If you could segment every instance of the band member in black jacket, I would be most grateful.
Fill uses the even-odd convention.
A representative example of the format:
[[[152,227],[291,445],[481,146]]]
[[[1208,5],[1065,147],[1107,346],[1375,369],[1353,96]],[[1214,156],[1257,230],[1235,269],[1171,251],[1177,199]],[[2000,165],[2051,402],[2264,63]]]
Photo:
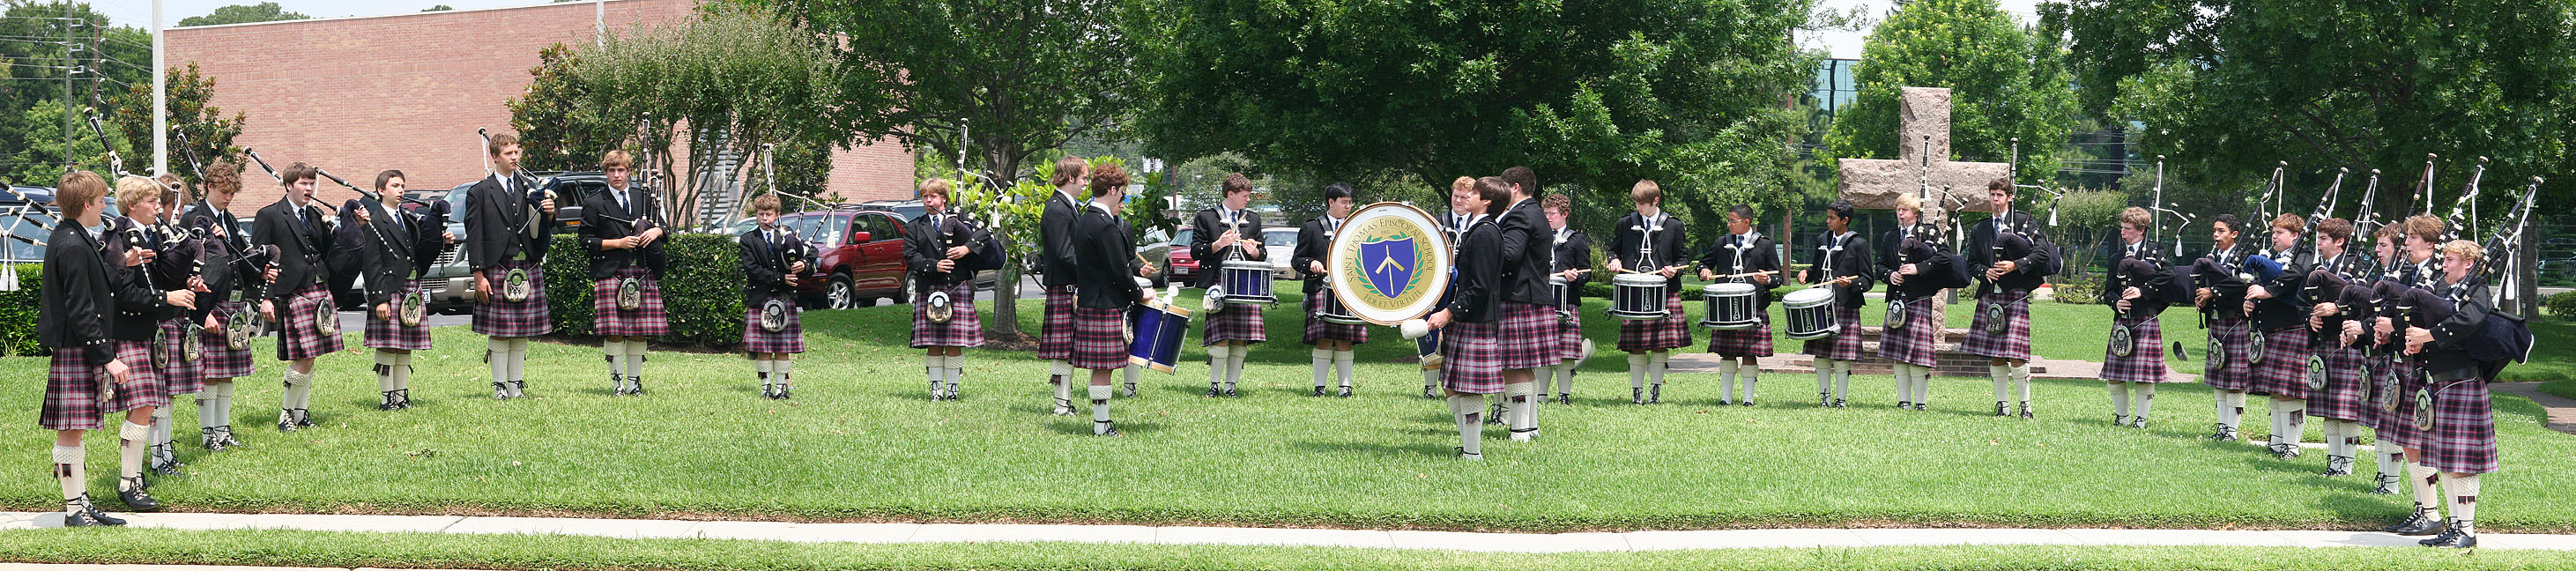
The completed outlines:
[[[1220,296],[1242,292],[1227,292],[1220,287],[1224,263],[1238,261],[1261,262],[1262,281],[1268,282],[1267,252],[1262,248],[1263,224],[1259,214],[1247,210],[1252,184],[1242,173],[1231,173],[1221,183],[1221,203],[1196,213],[1193,221],[1192,256],[1203,264],[1196,285],[1207,290],[1202,338],[1210,363],[1210,383],[1207,396],[1234,396],[1251,345],[1265,341],[1266,334],[1259,306],[1248,304],[1230,304]]]
[[[2115,414],[2114,426],[2143,429],[2151,410],[2156,384],[2168,381],[2159,314],[2171,303],[2184,297],[2175,276],[2152,244],[2145,241],[2154,219],[2147,209],[2130,206],[2120,213],[2120,233],[2108,256],[2113,269],[2102,288],[2102,303],[2113,308],[2115,324],[2107,343],[2102,376],[2106,382]],[[2133,412],[2131,392],[2136,392]]]
[[[364,226],[359,236],[368,314],[363,345],[376,349],[374,357],[382,397],[379,410],[409,409],[408,386],[414,369],[413,354],[434,347],[426,323],[405,323],[403,312],[411,297],[425,295],[418,281],[455,240],[442,223],[425,220],[421,215],[371,201],[350,201],[365,213],[357,224]],[[407,189],[407,177],[397,169],[379,172],[374,185],[379,196],[398,200]],[[425,314],[426,298],[418,300]]]
[[[1835,300],[1833,315],[1839,328],[1838,334],[1805,342],[1803,352],[1815,356],[1820,406],[1842,408],[1846,406],[1851,363],[1861,358],[1859,310],[1866,302],[1863,294],[1874,286],[1874,268],[1867,238],[1849,229],[1855,206],[1847,200],[1836,200],[1828,205],[1826,211],[1827,230],[1818,236],[1818,246],[1810,261],[1811,267],[1800,275],[1799,282],[1830,288]]]
[[[1090,370],[1089,396],[1093,412],[1094,435],[1119,436],[1110,418],[1108,400],[1112,392],[1112,372],[1127,366],[1130,343],[1126,312],[1131,305],[1154,302],[1155,294],[1138,282],[1156,270],[1139,259],[1135,252],[1130,228],[1118,214],[1129,180],[1123,168],[1113,164],[1101,167],[1090,179],[1091,198],[1074,227],[1075,234],[1077,306],[1074,312],[1074,337],[1071,366]]]
[[[2269,247],[2262,252],[2265,257],[2281,264],[2279,275],[2249,285],[2242,308],[2252,317],[2254,330],[2262,334],[2254,340],[2253,352],[2261,357],[2253,366],[2253,383],[2250,392],[2269,395],[2272,426],[2269,449],[2278,459],[2291,459],[2300,456],[2299,442],[2306,423],[2307,401],[2311,391],[2307,383],[2307,363],[2311,353],[2306,325],[2313,304],[2305,300],[2303,282],[2316,263],[2314,255],[2298,248],[2307,228],[2303,217],[2283,213],[2270,222]]]
[[[1536,370],[1559,365],[1561,328],[1548,278],[1553,272],[1553,234],[1536,197],[1539,187],[1532,170],[1521,165],[1507,168],[1500,177],[1511,189],[1510,207],[1494,214],[1501,234],[1504,269],[1503,298],[1504,304],[1501,339],[1505,387],[1501,417],[1510,427],[1513,441],[1527,441],[1536,438],[1538,426],[1530,399],[1537,394]]]
[[[743,332],[746,353],[753,361],[764,399],[790,399],[792,357],[807,350],[801,330],[801,308],[797,302],[799,282],[814,256],[812,249],[790,229],[778,224],[782,206],[776,194],[763,194],[749,203],[758,227],[738,238],[739,265],[748,279],[744,287],[745,320]]]
[[[197,341],[195,328],[206,321],[213,297],[206,283],[203,266],[207,240],[187,231],[181,224],[180,206],[187,204],[186,185],[177,175],[165,173],[153,179],[160,198],[145,229],[146,240],[157,256],[144,266],[155,289],[188,289],[208,302],[184,311],[167,311],[156,315],[158,331],[152,342],[157,358],[155,375],[162,380],[171,404],[155,408],[146,461],[149,470],[157,474],[175,474],[180,464],[176,458],[173,424],[176,403],[185,395],[198,402],[202,416],[203,369],[200,360],[185,356],[189,344]]]
[[[167,325],[194,311],[194,294],[202,292],[202,282],[182,268],[171,272],[164,262],[193,254],[193,245],[171,243],[158,226],[164,213],[166,187],[161,182],[137,176],[125,176],[116,181],[116,199],[125,216],[107,221],[104,239],[107,260],[126,258],[128,252],[140,252],[141,265],[112,266],[109,272],[119,291],[141,290],[122,296],[108,334],[120,360],[144,365],[133,385],[119,387],[121,395],[102,412],[131,411],[127,425],[120,425],[122,479],[119,488],[121,498],[136,511],[154,511],[158,503],[144,493],[143,472],[156,454],[154,420],[165,414],[176,392],[195,380],[180,377],[189,373],[172,366],[181,360]],[[139,414],[145,419],[138,435],[132,414]],[[185,294],[173,300],[171,293]]]
[[[2412,400],[2430,400],[2430,410],[2415,410],[2405,419],[2421,431],[2410,470],[2418,499],[2426,498],[2437,479],[2450,517],[2434,522],[2430,505],[2423,505],[2391,531],[2406,535],[2428,534],[2437,529],[2443,533],[2418,543],[2429,547],[2475,548],[2475,513],[2478,506],[2482,475],[2498,469],[2498,450],[2488,384],[2511,361],[2510,352],[2492,349],[2505,344],[2492,335],[2507,328],[2493,322],[2492,294],[2478,270],[2486,261],[2484,247],[2465,240],[2454,240],[2440,245],[2439,275],[2430,288],[2411,289],[2393,305],[2403,308],[2405,327],[2401,336],[2406,354],[2424,370]]]
[[[947,179],[933,178],[918,187],[925,214],[905,223],[902,249],[915,291],[913,298],[912,347],[925,350],[924,363],[932,400],[956,400],[964,369],[963,348],[982,346],[985,342],[975,301],[975,277],[978,272],[996,266],[990,262],[1000,253],[988,250],[990,234],[966,217],[951,210],[951,187]]]
[[[2357,444],[2363,421],[2371,419],[2367,382],[2362,378],[2365,356],[2359,337],[2348,340],[2342,336],[2347,320],[2337,304],[2349,293],[2364,291],[2350,285],[2365,282],[2363,276],[2371,271],[2360,254],[2349,250],[2354,229],[2350,222],[2339,218],[2326,218],[2315,225],[2316,262],[2302,284],[2301,295],[2307,303],[2304,314],[2311,338],[2309,349],[2322,369],[2322,384],[2311,391],[2308,413],[2320,419],[2328,450],[2327,477],[2351,475],[2358,451]]]
[[[1542,368],[1537,381],[1537,401],[1544,403],[1550,398],[1551,384],[1555,385],[1558,402],[1570,404],[1572,380],[1576,370],[1594,351],[1594,343],[1583,336],[1581,318],[1581,288],[1590,281],[1594,266],[1592,246],[1587,236],[1569,225],[1573,201],[1565,193],[1547,195],[1539,202],[1551,228],[1551,283],[1560,279],[1566,282],[1562,300],[1551,294],[1553,306],[1558,307],[1558,362]]]
[[[1767,308],[1771,302],[1769,288],[1783,278],[1777,244],[1754,230],[1755,213],[1749,205],[1739,204],[1726,211],[1728,234],[1709,244],[1700,260],[1700,275],[1704,281],[1717,282],[1749,283],[1755,287],[1753,315],[1759,326],[1751,328],[1712,330],[1709,351],[1720,357],[1720,369],[1723,386],[1719,405],[1737,404],[1753,406],[1759,375],[1758,358],[1773,355],[1772,337]],[[1735,380],[1740,370],[1746,381],[1741,401],[1734,399]]]
[[[1505,391],[1501,339],[1505,302],[1507,260],[1502,255],[1500,223],[1495,217],[1475,218],[1460,241],[1456,258],[1457,274],[1450,287],[1456,293],[1450,305],[1427,316],[1421,325],[1407,324],[1406,334],[1418,337],[1417,327],[1442,330],[1443,382],[1448,405],[1461,437],[1460,458],[1481,461],[1481,436],[1485,397]],[[1464,202],[1461,212],[1480,216],[1512,199],[1508,184],[1498,177],[1483,177],[1474,184],[1475,198]]]
[[[1998,216],[1980,222],[1967,230],[1967,248],[1959,254],[1967,256],[1970,270],[1980,277],[1977,314],[1960,351],[1989,358],[1989,374],[1995,385],[1996,417],[2011,415],[2006,409],[2013,386],[2019,385],[2019,417],[2031,419],[2029,363],[2031,358],[2029,301],[2033,291],[2044,283],[2054,259],[2048,241],[2036,220],[2028,213],[2012,209],[2014,189],[2011,179],[1999,178],[1987,184],[1988,196]]]
[[[1307,309],[1302,340],[1312,346],[1313,376],[1316,396],[1323,396],[1329,376],[1337,369],[1341,398],[1351,397],[1356,344],[1368,342],[1368,330],[1365,325],[1327,321],[1324,316],[1326,303],[1335,293],[1325,278],[1333,273],[1328,266],[1329,250],[1334,237],[1351,215],[1354,201],[1352,189],[1345,183],[1337,182],[1326,186],[1323,192],[1325,213],[1301,225],[1291,264],[1301,274]]]
[[[315,359],[344,349],[344,340],[336,331],[336,307],[326,285],[330,278],[326,256],[337,249],[331,215],[315,202],[316,170],[311,166],[297,161],[278,173],[286,195],[279,201],[261,209],[254,220],[253,244],[277,247],[278,272],[260,306],[262,316],[278,323],[278,359],[290,363],[283,380],[285,387],[278,426],[281,431],[292,431],[315,426],[308,409],[313,384]],[[321,330],[322,320],[334,320],[332,333],[326,334]]]
[[[1037,357],[1050,362],[1049,383],[1053,389],[1055,402],[1053,413],[1058,416],[1074,415],[1070,393],[1073,315],[1077,300],[1074,293],[1076,266],[1074,225],[1079,219],[1088,197],[1089,163],[1081,157],[1068,155],[1056,160],[1050,181],[1058,190],[1049,195],[1041,214],[1039,262],[1041,283],[1045,290],[1045,313]]]
[[[230,426],[231,407],[236,391],[235,380],[249,376],[256,370],[248,343],[239,348],[231,347],[228,329],[234,321],[251,319],[243,299],[261,299],[254,291],[274,277],[275,269],[264,262],[254,263],[244,257],[252,251],[251,230],[230,208],[241,188],[240,167],[228,160],[219,160],[206,166],[199,186],[205,197],[189,207],[180,222],[207,235],[205,258],[208,293],[205,298],[213,301],[200,336],[204,352],[199,362],[205,385],[198,398],[201,443],[207,450],[219,452],[242,446]]]
[[[496,400],[524,397],[524,368],[529,338],[552,331],[541,266],[557,223],[553,215],[556,205],[550,193],[536,194],[533,205],[530,199],[540,185],[518,171],[521,149],[515,134],[505,133],[491,136],[487,149],[495,173],[468,188],[465,222],[468,235],[467,255],[474,274],[478,300],[475,307],[473,331],[487,336],[487,354]]]
[[[112,247],[102,236],[112,227],[102,218],[108,186],[96,173],[75,170],[58,179],[56,201],[63,217],[47,240],[37,328],[40,343],[52,351],[38,426],[56,433],[51,451],[52,471],[63,497],[64,526],[123,525],[126,521],[103,514],[86,496],[84,433],[105,427],[104,414],[126,412],[120,426],[120,497],[135,511],[157,511],[158,505],[143,488],[142,457],[159,386],[153,376],[148,343],[117,340],[118,329],[150,328],[153,324],[141,314],[194,305],[193,291],[154,291],[141,277],[140,265],[155,255],[153,251]]]
[[[668,267],[665,237],[669,226],[657,194],[650,189],[632,185],[633,157],[624,150],[610,150],[601,157],[601,170],[608,183],[607,188],[582,199],[581,239],[589,256],[589,276],[593,286],[594,332],[603,337],[602,346],[612,384],[612,394],[639,395],[644,392],[641,374],[650,338],[668,335],[669,321],[659,280]]]
[[[2193,265],[2195,303],[2208,321],[2208,342],[2205,354],[2204,381],[2213,391],[2216,401],[2217,430],[2208,438],[2221,441],[2239,441],[2238,427],[2243,413],[2247,389],[2251,386],[2250,349],[2250,323],[2246,320],[2242,305],[2246,284],[2237,277],[2252,253],[2252,247],[2238,244],[2244,225],[2234,214],[2221,214],[2212,223],[2213,249]]]
[[[1628,354],[1628,374],[1632,385],[1632,404],[1659,403],[1671,350],[1693,344],[1680,292],[1680,272],[1692,259],[1685,245],[1685,226],[1660,208],[1662,192],[1656,180],[1640,180],[1632,185],[1630,196],[1635,212],[1622,217],[1613,227],[1613,239],[1607,252],[1607,270],[1613,274],[1649,274],[1663,276],[1665,316],[1653,319],[1620,319],[1616,348]]]
[[[1926,410],[1931,372],[1937,364],[1936,344],[1944,319],[1932,300],[1956,280],[1953,256],[1942,242],[1939,228],[1921,218],[1921,197],[1905,194],[1897,199],[1897,227],[1881,235],[1877,248],[1877,270],[1888,285],[1886,326],[1877,355],[1892,362],[1899,393],[1898,409]]]

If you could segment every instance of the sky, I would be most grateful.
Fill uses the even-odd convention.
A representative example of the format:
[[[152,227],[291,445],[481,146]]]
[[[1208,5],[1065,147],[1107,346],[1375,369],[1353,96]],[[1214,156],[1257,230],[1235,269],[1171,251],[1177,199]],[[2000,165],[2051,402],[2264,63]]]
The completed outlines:
[[[444,4],[459,9],[471,9],[541,4],[546,0],[276,0],[284,9],[317,17],[367,16],[414,12],[435,5]],[[1826,49],[1834,58],[1858,58],[1867,32],[1828,31],[1798,38],[1802,46]],[[259,0],[163,0],[165,25],[174,25],[182,18],[207,14],[221,6],[236,4],[255,4]],[[92,5],[119,22],[141,22],[150,20],[151,0],[92,0]],[[1823,0],[1826,6],[1843,9],[1861,7],[1873,21],[1882,19],[1893,4],[1893,0]],[[1999,0],[2003,9],[2027,25],[2035,20],[2033,6],[2037,0]]]

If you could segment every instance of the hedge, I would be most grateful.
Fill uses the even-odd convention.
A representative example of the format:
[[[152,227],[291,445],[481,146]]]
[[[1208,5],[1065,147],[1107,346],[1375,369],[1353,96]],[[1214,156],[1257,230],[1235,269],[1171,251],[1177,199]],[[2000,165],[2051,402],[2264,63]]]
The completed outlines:
[[[19,290],[0,292],[0,355],[22,355],[49,356],[51,351],[41,346],[38,336],[37,325],[41,300],[42,263],[15,263]]]
[[[2550,314],[2564,320],[2576,321],[2576,291],[2557,293],[2547,298],[2544,306]]]
[[[663,300],[670,319],[671,333],[656,340],[662,343],[713,348],[726,348],[740,345],[744,311],[741,289],[746,280],[738,265],[739,249],[733,236],[690,233],[670,235],[666,247],[670,264],[660,282]],[[592,282],[588,277],[588,256],[577,234],[558,234],[544,263],[549,308],[556,326],[552,337],[593,338]]]

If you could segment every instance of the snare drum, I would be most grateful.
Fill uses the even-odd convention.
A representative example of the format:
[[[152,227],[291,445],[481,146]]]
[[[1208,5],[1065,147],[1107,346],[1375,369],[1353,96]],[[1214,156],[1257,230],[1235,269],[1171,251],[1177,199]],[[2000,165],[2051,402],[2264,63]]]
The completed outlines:
[[[1613,278],[1613,305],[1608,314],[1616,318],[1626,320],[1653,320],[1668,317],[1670,313],[1667,304],[1667,278],[1658,274],[1645,273],[1619,274]]]
[[[1787,326],[1787,337],[1798,340],[1809,340],[1830,337],[1839,334],[1839,323],[1834,314],[1837,304],[1831,287],[1818,287],[1801,290],[1787,294],[1782,298]]]
[[[1758,290],[1752,283],[1717,283],[1704,286],[1702,290],[1705,309],[1702,325],[1711,329],[1724,330],[1752,329],[1761,325],[1761,319],[1755,313],[1755,297]]]
[[[1575,313],[1569,283],[1565,277],[1560,274],[1549,276],[1549,282],[1553,301],[1559,318],[1570,317]]]
[[[1350,325],[1366,325],[1366,321],[1357,317],[1348,310],[1335,291],[1328,288],[1320,294],[1321,305],[1310,309],[1315,312],[1317,318],[1325,322]]]
[[[1268,262],[1245,260],[1231,260],[1221,263],[1218,295],[1226,302],[1232,304],[1270,304],[1276,302],[1272,287],[1272,267]]]
[[[1174,372],[1185,336],[1189,329],[1190,314],[1187,309],[1173,305],[1159,299],[1155,304],[1136,304],[1129,309],[1130,330],[1133,334],[1129,363],[1166,373]]]

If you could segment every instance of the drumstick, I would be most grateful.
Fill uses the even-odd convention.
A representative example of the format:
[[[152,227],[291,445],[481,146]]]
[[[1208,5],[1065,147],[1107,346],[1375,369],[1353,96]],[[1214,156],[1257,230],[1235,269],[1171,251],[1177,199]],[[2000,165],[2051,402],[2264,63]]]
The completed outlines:
[[[1715,276],[1719,279],[1726,279],[1752,277],[1760,275],[1775,274],[1779,272],[1776,270],[1766,270],[1762,271],[1726,275],[1721,275]]]
[[[1680,270],[1687,269],[1688,265],[1675,265],[1665,267],[1661,269],[1644,271],[1625,269],[1621,269],[1618,273],[1627,274],[1642,274],[1659,273],[1663,271]]]

